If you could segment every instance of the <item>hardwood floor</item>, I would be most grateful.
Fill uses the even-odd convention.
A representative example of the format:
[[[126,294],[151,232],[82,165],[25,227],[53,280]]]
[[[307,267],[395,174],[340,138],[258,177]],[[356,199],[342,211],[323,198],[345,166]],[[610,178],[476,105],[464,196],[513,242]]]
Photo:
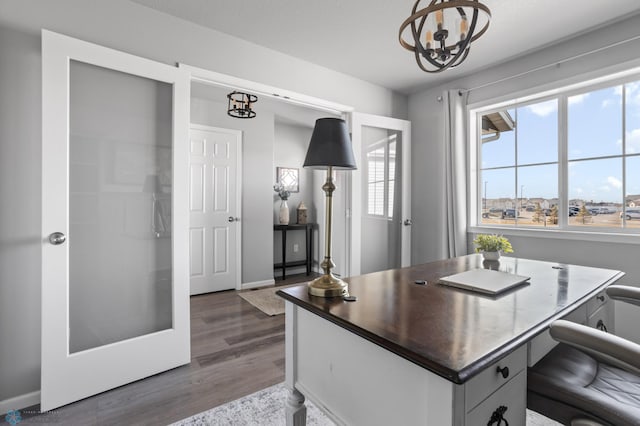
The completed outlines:
[[[39,405],[22,410],[22,420],[19,425],[50,424],[91,426],[98,425],[165,425],[239,398],[283,381],[284,377],[284,315],[268,316],[238,296],[236,291],[232,290],[191,297],[191,346],[192,358],[190,364],[114,389],[55,410],[49,413],[39,414]],[[276,280],[276,285],[285,285],[310,280],[303,274]]]

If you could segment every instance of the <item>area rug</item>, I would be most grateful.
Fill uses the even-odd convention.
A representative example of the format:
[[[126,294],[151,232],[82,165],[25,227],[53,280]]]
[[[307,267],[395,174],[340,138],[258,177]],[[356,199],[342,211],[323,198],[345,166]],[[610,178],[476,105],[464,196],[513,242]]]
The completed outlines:
[[[285,403],[288,393],[283,383],[281,383],[255,393],[172,424],[172,426],[285,426]],[[307,408],[307,426],[336,426],[317,407],[307,400],[305,404]]]
[[[281,383],[247,396],[196,415],[175,423],[169,426],[285,426],[285,403],[288,393],[283,383]],[[304,403],[307,407],[307,426],[334,426],[335,424],[328,418],[312,403],[308,400]],[[527,409],[527,426],[560,426],[562,425]]]
[[[281,289],[302,285],[302,283],[298,283],[292,285],[271,287],[257,290],[250,290],[239,292],[238,295],[257,308],[268,315],[273,316],[275,315],[284,314],[285,310],[284,299],[276,295],[276,292]]]

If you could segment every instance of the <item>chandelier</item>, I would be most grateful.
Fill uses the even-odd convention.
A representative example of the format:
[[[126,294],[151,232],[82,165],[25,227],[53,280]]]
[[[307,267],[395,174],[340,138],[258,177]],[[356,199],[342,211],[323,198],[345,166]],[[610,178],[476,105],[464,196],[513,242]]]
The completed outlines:
[[[489,25],[491,14],[490,10],[478,0],[431,0],[428,6],[421,9],[418,8],[422,0],[417,0],[413,7],[411,16],[402,23],[399,32],[399,42],[406,49],[414,52],[416,61],[422,70],[429,73],[436,73],[458,65],[464,61],[469,52],[471,43],[476,40],[485,33]],[[406,41],[403,37],[403,33],[409,27],[412,40]]]
[[[251,109],[252,104],[258,101],[257,96],[236,91],[234,91],[227,95],[228,101],[228,115],[237,118],[253,118],[256,116],[256,112]]]

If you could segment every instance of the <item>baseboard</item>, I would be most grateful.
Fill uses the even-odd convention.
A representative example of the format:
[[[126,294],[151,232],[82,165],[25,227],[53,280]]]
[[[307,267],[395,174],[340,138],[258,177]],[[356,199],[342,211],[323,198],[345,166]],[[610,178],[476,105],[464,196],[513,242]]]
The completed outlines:
[[[20,410],[40,403],[40,391],[33,391],[35,392],[28,393],[4,400],[0,401],[0,414],[3,416],[11,410]]]
[[[271,286],[275,285],[275,281],[274,279],[270,279],[268,280],[258,281],[246,283],[241,283],[241,288],[239,289],[243,290],[262,287]]]

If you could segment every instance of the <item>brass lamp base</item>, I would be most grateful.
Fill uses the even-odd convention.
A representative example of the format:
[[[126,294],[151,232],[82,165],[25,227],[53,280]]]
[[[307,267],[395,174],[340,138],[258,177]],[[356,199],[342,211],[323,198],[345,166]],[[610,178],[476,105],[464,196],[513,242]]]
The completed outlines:
[[[308,284],[308,291],[310,295],[328,298],[331,297],[341,297],[348,294],[348,286],[346,282],[336,277],[329,273],[318,277]]]

